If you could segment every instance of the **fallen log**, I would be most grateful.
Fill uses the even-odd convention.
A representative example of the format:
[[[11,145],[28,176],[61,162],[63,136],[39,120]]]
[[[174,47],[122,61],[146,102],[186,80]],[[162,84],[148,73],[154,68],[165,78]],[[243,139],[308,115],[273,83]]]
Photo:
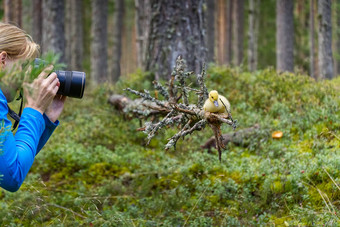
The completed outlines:
[[[252,136],[260,127],[260,125],[259,124],[255,124],[255,125],[249,128],[244,129],[234,132],[226,134],[222,134],[222,142],[224,145],[225,146],[229,144],[229,143],[233,143],[237,145],[241,145],[241,144],[245,137],[246,138]],[[200,147],[203,149],[208,149],[209,154],[210,153],[212,148],[216,148],[216,143],[215,136],[213,136],[207,140],[205,144]]]

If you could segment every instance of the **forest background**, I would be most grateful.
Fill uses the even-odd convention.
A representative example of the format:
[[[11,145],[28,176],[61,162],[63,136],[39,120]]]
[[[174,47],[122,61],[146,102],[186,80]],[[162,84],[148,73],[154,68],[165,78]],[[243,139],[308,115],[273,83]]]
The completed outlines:
[[[339,1],[243,0],[188,1],[77,0],[71,1],[53,0],[1,0],[0,17],[23,28],[41,45],[42,53],[52,50],[59,53],[68,70],[86,71],[87,75],[87,89],[83,100],[69,99],[60,126],[51,140],[37,158],[22,188],[16,194],[0,191],[0,223],[7,225],[69,225],[82,224],[116,226],[183,226],[288,225],[339,225],[340,197],[340,121],[340,81],[337,76],[340,71],[340,5]],[[132,99],[137,98],[123,90],[128,87],[140,91],[147,89],[155,93],[152,81],[156,79],[163,83],[169,79],[179,52],[187,62],[187,70],[200,74],[205,62],[207,66],[206,87],[218,90],[231,101],[233,117],[240,123],[235,135],[229,127],[223,127],[221,131],[231,138],[220,163],[215,150],[200,147],[213,135],[208,127],[180,141],[176,150],[163,150],[167,140],[179,129],[170,127],[163,130],[146,146],[146,135],[136,131],[144,121],[107,103],[112,94],[121,94]],[[283,131],[283,138],[272,139],[272,131]],[[197,80],[191,76],[193,87]]]

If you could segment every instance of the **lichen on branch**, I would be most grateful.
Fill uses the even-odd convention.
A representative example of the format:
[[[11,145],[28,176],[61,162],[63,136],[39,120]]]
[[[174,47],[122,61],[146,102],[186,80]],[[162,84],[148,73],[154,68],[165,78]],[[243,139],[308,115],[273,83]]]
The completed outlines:
[[[142,101],[138,98],[139,108],[136,104],[132,110],[130,107],[129,111],[140,115],[139,117],[148,118],[152,112],[152,115],[164,116],[159,122],[151,121],[146,122],[144,127],[138,130],[143,131],[147,134],[148,144],[158,131],[168,126],[178,126],[179,130],[175,135],[171,137],[165,147],[166,150],[172,147],[176,148],[177,141],[182,138],[191,134],[195,131],[199,131],[205,128],[206,124],[210,126],[214,133],[216,142],[216,147],[219,152],[219,158],[221,162],[221,152],[225,147],[222,141],[222,136],[220,128],[222,124],[227,124],[236,129],[236,122],[232,119],[231,114],[215,113],[206,112],[202,109],[204,102],[208,97],[208,92],[204,80],[206,76],[205,65],[203,68],[202,73],[196,76],[198,88],[192,88],[191,84],[187,84],[186,81],[195,74],[194,73],[185,71],[186,66],[184,60],[179,56],[176,61],[176,64],[172,73],[171,78],[167,84],[163,85],[157,81],[153,82],[155,89],[163,96],[164,100],[159,100],[158,97],[152,97],[148,90],[144,90],[144,92],[137,91],[130,88],[124,89],[127,91],[140,97]],[[189,93],[194,91],[197,96],[197,104],[190,104]]]

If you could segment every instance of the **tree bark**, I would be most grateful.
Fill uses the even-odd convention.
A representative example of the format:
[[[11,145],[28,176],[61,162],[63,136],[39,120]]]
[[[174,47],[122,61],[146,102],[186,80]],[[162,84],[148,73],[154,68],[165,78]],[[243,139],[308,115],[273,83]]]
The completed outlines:
[[[174,0],[166,1],[151,0],[152,16],[150,26],[151,30],[148,43],[148,55],[146,59],[146,69],[154,72],[156,79],[162,78],[166,79],[170,78],[171,73],[175,64],[177,58],[180,54],[186,61],[186,63],[189,69],[197,73],[201,71],[203,63],[206,61],[206,53],[204,31],[204,21],[203,0],[188,0],[184,2]]]
[[[112,76],[112,81],[114,82],[118,81],[119,78],[121,74],[120,65],[121,56],[122,50],[122,35],[123,27],[124,7],[124,0],[116,0],[115,2],[114,23],[115,24],[114,28],[114,32],[113,36],[114,40],[113,45],[113,63]]]
[[[233,10],[234,12],[234,25],[235,23],[234,30],[234,37],[235,43],[234,48],[234,62],[236,66],[238,66],[242,64],[243,60],[243,50],[244,22],[244,0],[234,0],[233,7],[234,5],[235,10]]]
[[[293,72],[294,70],[294,64],[293,60],[294,56],[293,54],[294,46],[294,28],[293,17],[294,19],[293,12],[293,0],[277,0],[277,5],[276,10],[277,8],[276,23],[276,53],[277,71],[280,72],[286,71]]]
[[[257,39],[256,26],[256,21],[258,20],[258,16],[255,4],[257,4],[254,2],[258,0],[249,0],[249,17],[248,15],[249,20],[248,39],[248,70],[251,72],[255,71],[257,67],[256,62],[257,51],[256,46]]]
[[[32,7],[32,31],[33,39],[36,43],[40,45],[41,49],[42,47],[42,28],[43,24],[42,9],[42,0],[33,0]]]
[[[336,32],[336,54],[335,58],[336,68],[335,66],[336,70],[335,77],[339,76],[340,72],[340,10],[340,2],[338,1],[335,2],[336,6],[335,8],[336,16],[336,27],[337,25]]]
[[[226,12],[227,10],[226,19],[226,23],[227,21],[226,28],[226,53],[225,64],[227,65],[231,65],[232,61],[232,44],[233,36],[232,38],[233,24],[233,19],[232,15],[233,9],[233,0],[227,0],[227,7]]]
[[[332,35],[331,12],[331,8],[332,0],[318,0],[318,9],[319,27],[318,40],[319,52],[318,50],[319,70],[320,73],[319,78],[333,79],[333,67],[332,44]]]
[[[218,9],[217,13],[218,17],[217,23],[218,27],[217,44],[217,63],[221,65],[225,63],[226,51],[226,5],[226,0],[218,0],[217,5],[218,5],[217,9]]]
[[[206,43],[207,49],[207,61],[210,62],[214,62],[215,54],[214,55],[215,47],[215,7],[216,1],[214,0],[208,0],[207,2],[206,0],[207,8],[206,22],[207,34],[207,45]]]
[[[107,71],[107,19],[108,13],[107,9],[108,5],[108,0],[92,0],[92,23],[91,32],[92,36],[91,51],[91,73],[92,77],[97,84],[106,82],[108,80]]]
[[[147,46],[147,42],[149,37],[150,30],[151,12],[151,5],[150,0],[135,0],[135,6],[136,10],[135,17],[136,23],[135,21],[137,33],[136,36],[138,37],[136,38],[137,48],[137,66],[145,70],[145,62]]]
[[[23,26],[22,25],[22,4],[21,0],[5,0],[3,1],[4,7],[4,22],[9,22],[13,23],[19,27]]]
[[[83,0],[74,0],[72,1],[71,2],[71,23],[70,42],[71,40],[70,47],[71,51],[70,56],[70,61],[71,69],[74,70],[80,71],[84,68],[82,67],[83,57],[83,26],[82,13],[82,9],[83,5],[82,4]]]
[[[71,29],[72,25],[71,18],[73,13],[71,3],[72,5],[73,0],[71,1],[66,1],[65,4],[65,28],[64,26],[65,32],[65,61],[67,65],[68,70],[72,69],[71,68]]]
[[[65,63],[65,47],[64,24],[64,0],[43,0],[43,19],[44,17],[43,24],[43,53],[50,51],[60,55],[59,61]]]
[[[312,78],[316,78],[315,75],[315,67],[314,63],[315,59],[314,57],[315,55],[314,48],[315,50],[314,37],[314,30],[315,26],[314,19],[314,0],[311,0],[310,3],[310,31],[309,35],[310,49],[310,75]]]

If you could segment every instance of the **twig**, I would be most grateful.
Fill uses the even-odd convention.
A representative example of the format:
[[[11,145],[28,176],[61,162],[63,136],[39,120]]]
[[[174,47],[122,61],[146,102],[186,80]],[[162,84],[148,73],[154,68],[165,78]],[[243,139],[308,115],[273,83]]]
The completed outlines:
[[[208,187],[207,185],[204,191],[203,191],[198,199],[195,204],[190,213],[188,217],[183,225],[183,227],[185,227],[192,214],[196,207],[198,203],[201,199],[202,197],[205,193],[208,188]]]
[[[55,204],[49,203],[44,204],[48,206],[53,206],[59,208],[70,212],[75,215],[84,219],[86,218],[86,217],[68,208]]]

